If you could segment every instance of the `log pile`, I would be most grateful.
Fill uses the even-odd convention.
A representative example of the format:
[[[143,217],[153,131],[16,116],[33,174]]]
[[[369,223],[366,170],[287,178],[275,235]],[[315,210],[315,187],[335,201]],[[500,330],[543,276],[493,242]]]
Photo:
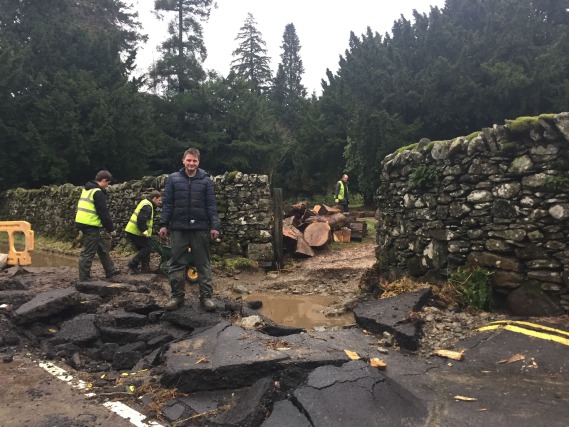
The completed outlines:
[[[367,226],[365,222],[359,222],[349,214],[345,215],[340,208],[323,205],[316,205],[310,210],[307,206],[307,202],[297,202],[285,211],[283,222],[283,243],[287,251],[297,256],[310,257],[315,255],[314,249],[321,249],[327,246],[332,239],[337,242],[349,242],[353,240],[361,240],[367,233]]]

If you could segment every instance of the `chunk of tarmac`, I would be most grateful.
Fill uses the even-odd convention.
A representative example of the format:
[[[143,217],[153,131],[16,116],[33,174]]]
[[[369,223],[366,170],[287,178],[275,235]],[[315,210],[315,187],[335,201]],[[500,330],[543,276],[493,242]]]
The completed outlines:
[[[361,327],[378,335],[387,332],[394,336],[398,343],[401,347],[411,351],[417,350],[419,346],[419,341],[422,331],[422,323],[417,319],[410,317],[410,313],[418,311],[425,305],[432,294],[431,288],[425,288],[414,292],[410,292],[391,297],[368,301],[358,304],[354,309],[354,316],[357,324]]]

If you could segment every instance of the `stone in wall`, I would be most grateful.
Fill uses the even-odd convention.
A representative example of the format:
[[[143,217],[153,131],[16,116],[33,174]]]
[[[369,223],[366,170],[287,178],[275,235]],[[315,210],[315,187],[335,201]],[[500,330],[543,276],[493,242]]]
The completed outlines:
[[[526,291],[517,295],[546,295],[555,307],[569,308],[569,275],[565,270],[569,237],[569,112],[532,118],[526,118],[486,128],[472,138],[458,137],[452,140],[431,142],[424,139],[413,149],[387,155],[382,164],[381,186],[377,191],[378,209],[377,246],[376,253],[381,276],[393,278],[394,274],[418,277],[425,275],[445,280],[460,266],[479,267],[492,272],[491,281],[495,289],[507,294],[523,286]],[[553,311],[545,308],[551,306],[543,303],[542,314]],[[424,180],[421,173],[437,179]]]

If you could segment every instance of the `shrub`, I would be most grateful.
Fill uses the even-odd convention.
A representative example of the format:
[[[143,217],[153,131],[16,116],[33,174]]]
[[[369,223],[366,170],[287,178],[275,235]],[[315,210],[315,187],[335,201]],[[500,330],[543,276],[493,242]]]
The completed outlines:
[[[460,267],[449,277],[449,283],[461,294],[462,303],[467,306],[474,307],[483,310],[491,310],[494,304],[492,292],[492,287],[488,278],[493,273],[478,267],[474,268]]]
[[[408,184],[410,188],[424,188],[433,183],[439,179],[439,174],[437,170],[428,166],[423,164],[414,169],[412,173],[409,176]]]

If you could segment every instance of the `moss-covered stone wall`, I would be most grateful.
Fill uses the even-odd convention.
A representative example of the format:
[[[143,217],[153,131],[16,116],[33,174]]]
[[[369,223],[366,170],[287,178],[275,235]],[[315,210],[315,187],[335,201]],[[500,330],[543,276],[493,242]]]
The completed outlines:
[[[423,140],[387,156],[382,163],[381,185],[377,192],[378,207],[377,256],[380,276],[390,279],[401,276],[447,278],[460,266],[472,266],[488,270],[495,291],[510,301],[519,300],[518,295],[535,295],[537,290],[569,312],[569,112],[521,118],[488,128],[468,136],[446,141]]]
[[[219,255],[230,254],[247,256],[250,250],[258,254],[261,246],[265,262],[272,253],[272,203],[268,176],[262,175],[244,174],[240,172],[233,172],[212,178],[215,187],[218,212],[222,226],[221,238],[212,245],[212,251]],[[21,220],[30,222],[35,234],[70,242],[78,234],[74,224],[77,202],[83,187],[68,184],[60,186],[46,186],[39,189],[15,189],[9,190],[0,195],[0,220],[7,221]],[[120,244],[128,244],[124,229],[134,209],[140,200],[153,190],[163,190],[168,175],[162,175],[111,185],[107,190],[108,196],[107,201],[115,225],[120,233]],[[159,219],[160,207],[156,215]],[[155,222],[157,228],[158,218]]]

